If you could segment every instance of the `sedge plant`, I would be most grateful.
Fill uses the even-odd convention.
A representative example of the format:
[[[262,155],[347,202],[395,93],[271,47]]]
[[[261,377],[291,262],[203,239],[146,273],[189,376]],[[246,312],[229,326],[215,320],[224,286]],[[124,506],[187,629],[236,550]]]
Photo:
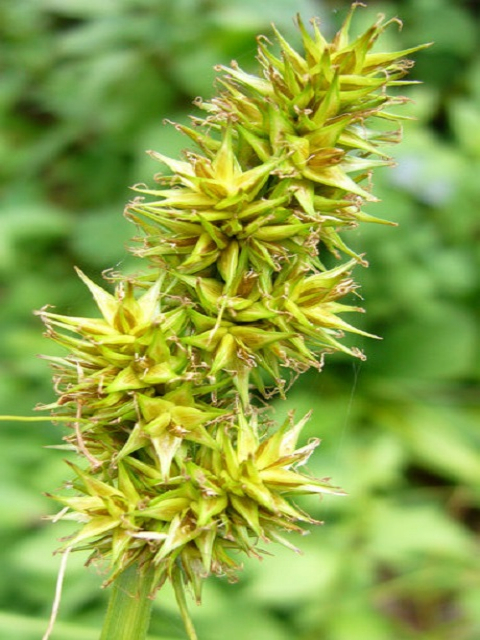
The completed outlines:
[[[295,496],[343,493],[326,479],[312,477],[304,466],[320,441],[296,444],[308,416],[290,417],[284,424],[276,425],[268,408],[274,394],[284,397],[293,380],[308,369],[322,369],[325,355],[339,350],[359,359],[364,354],[342,341],[345,333],[368,335],[345,320],[344,314],[363,311],[355,302],[357,285],[351,273],[357,263],[367,266],[364,258],[347,246],[342,233],[364,222],[386,223],[362,211],[363,204],[376,201],[369,182],[372,170],[392,164],[383,147],[400,140],[399,115],[388,110],[407,101],[397,92],[412,64],[406,57],[422,47],[384,54],[371,50],[378,37],[398,19],[387,21],[381,16],[366,32],[351,41],[349,30],[356,3],[331,43],[323,37],[315,20],[308,27],[297,19],[304,50],[299,54],[274,28],[277,50],[264,36],[258,39],[259,76],[245,72],[236,64],[218,68],[217,95],[209,101],[196,100],[200,110],[190,126],[176,125],[194,147],[180,160],[149,152],[165,169],[155,177],[155,186],[136,185],[125,215],[141,231],[132,250],[146,266],[136,275],[111,274],[113,294],[76,270],[98,305],[99,317],[72,317],[44,308],[39,313],[49,338],[64,347],[66,356],[48,358],[54,371],[55,403],[40,407],[71,429],[65,440],[77,459],[69,462],[73,477],[59,495],[51,496],[63,506],[56,519],[73,520],[78,527],[62,548],[89,550],[91,562],[101,562],[108,572],[105,585],[114,584],[101,640],[141,640],[146,637],[152,598],[167,580],[172,583],[190,640],[197,638],[186,607],[185,589],[200,603],[204,579],[213,574],[235,580],[243,554],[259,558],[272,541],[297,551],[291,533],[304,533],[303,525],[320,524],[295,504]],[[330,253],[338,263],[332,269],[324,264]]]

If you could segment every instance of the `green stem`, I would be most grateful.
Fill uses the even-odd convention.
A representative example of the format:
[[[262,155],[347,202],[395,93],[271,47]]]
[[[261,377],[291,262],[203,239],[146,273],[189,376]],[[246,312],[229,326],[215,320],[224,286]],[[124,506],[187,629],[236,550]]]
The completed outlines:
[[[51,415],[47,416],[28,416],[6,415],[2,415],[0,418],[1,421],[19,421],[23,422],[42,421],[48,421],[52,422],[59,421],[67,421],[71,422],[76,421],[80,421],[87,422],[87,419],[79,419],[81,420],[74,419],[70,416],[61,416],[55,417]]]
[[[117,578],[113,584],[105,620],[100,640],[145,640],[149,625],[153,600],[150,596],[153,584],[153,570],[145,571],[139,570],[138,565],[134,564],[122,572]]]
[[[189,614],[185,596],[185,592],[182,580],[181,572],[177,570],[172,574],[172,582],[177,602],[181,615],[189,640],[199,640]]]

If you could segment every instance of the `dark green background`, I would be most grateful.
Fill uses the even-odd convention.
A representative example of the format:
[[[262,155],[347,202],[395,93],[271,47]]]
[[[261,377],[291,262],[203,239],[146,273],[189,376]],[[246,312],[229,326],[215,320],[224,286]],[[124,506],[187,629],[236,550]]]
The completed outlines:
[[[366,329],[384,337],[362,343],[369,359],[362,363],[331,355],[322,374],[304,376],[277,410],[279,419],[292,407],[299,414],[315,409],[305,437],[320,435],[323,444],[309,466],[316,475],[331,477],[348,492],[348,497],[306,502],[305,506],[326,524],[299,541],[303,557],[277,547],[262,563],[249,560],[237,586],[213,579],[206,584],[204,606],[192,611],[202,640],[477,640],[480,636],[480,567],[478,537],[480,522],[479,342],[480,182],[480,34],[478,4],[440,0],[411,0],[403,2],[372,3],[355,17],[355,29],[367,26],[380,11],[404,19],[403,32],[391,27],[383,38],[385,48],[402,48],[433,40],[436,47],[418,54],[413,77],[425,83],[407,90],[415,101],[404,110],[418,119],[405,125],[404,143],[393,151],[399,166],[377,172],[374,189],[383,201],[368,208],[370,213],[400,222],[399,229],[372,225],[349,233],[357,249],[367,252],[371,268],[357,269],[367,314],[361,319]],[[135,269],[124,245],[135,231],[121,216],[131,184],[149,181],[158,167],[143,151],[152,148],[175,157],[186,141],[161,120],[186,121],[195,95],[212,96],[213,65],[237,59],[241,66],[254,69],[255,34],[269,32],[270,21],[295,40],[292,17],[320,15],[325,32],[332,36],[350,3],[307,0],[5,0],[0,3],[0,198],[1,367],[0,413],[29,415],[34,404],[52,400],[49,366],[34,354],[53,351],[32,311],[50,303],[62,312],[77,315],[91,312],[89,294],[73,275],[74,264],[96,279],[105,268]],[[56,490],[69,475],[60,452],[42,447],[60,442],[62,431],[47,424],[0,423],[0,640],[34,640],[43,636],[53,596],[59,559],[51,554],[71,528],[41,520],[56,508],[41,492]],[[58,625],[51,640],[96,639],[105,602],[97,571],[83,569],[85,558],[75,554],[70,560]],[[152,634],[164,640],[185,637],[170,590],[161,593],[155,606]]]

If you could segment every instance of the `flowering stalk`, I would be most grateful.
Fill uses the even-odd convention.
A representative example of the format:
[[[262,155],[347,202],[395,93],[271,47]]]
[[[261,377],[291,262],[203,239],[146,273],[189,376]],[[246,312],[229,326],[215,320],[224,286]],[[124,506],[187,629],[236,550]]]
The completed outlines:
[[[145,638],[147,634],[151,615],[151,610],[153,602],[150,596],[153,588],[153,572],[150,568],[146,573],[140,570],[138,566],[134,564],[121,573],[118,578],[112,586],[112,591],[100,640],[108,640],[113,637],[119,640],[131,638]]]
[[[366,181],[374,168],[391,164],[381,146],[399,141],[398,117],[386,110],[407,100],[387,90],[410,83],[403,79],[412,63],[404,58],[421,47],[393,53],[372,53],[373,43],[392,22],[381,18],[352,43],[347,34],[356,3],[332,42],[326,42],[314,21],[312,33],[298,20],[305,52],[298,54],[276,30],[281,56],[274,55],[266,38],[259,38],[260,77],[248,74],[233,63],[230,68],[219,67],[219,94],[209,102],[196,101],[206,117],[194,117],[192,127],[175,125],[197,145],[180,161],[150,152],[168,171],[157,177],[157,187],[136,186],[137,197],[127,206],[126,215],[143,234],[134,251],[149,267],[134,277],[118,275],[113,295],[78,271],[102,314],[98,319],[64,316],[45,308],[39,312],[50,338],[67,349],[66,357],[50,357],[59,399],[44,408],[72,427],[66,441],[84,462],[71,465],[74,479],[64,493],[53,497],[64,507],[59,517],[77,522],[80,528],[66,542],[64,547],[90,550],[90,561],[104,560],[110,572],[105,584],[116,584],[102,640],[145,637],[148,606],[135,623],[116,624],[123,592],[133,575],[136,588],[151,595],[169,579],[173,584],[190,639],[196,637],[185,607],[184,586],[189,586],[200,603],[203,580],[212,573],[234,579],[239,568],[238,551],[260,558],[263,545],[276,541],[296,551],[287,533],[304,533],[301,524],[319,524],[293,503],[298,494],[342,494],[325,479],[317,479],[302,469],[318,443],[318,439],[298,448],[297,441],[308,416],[276,427],[264,407],[275,392],[282,396],[295,377],[310,368],[322,369],[324,355],[338,350],[363,359],[362,352],[341,342],[345,332],[367,335],[343,319],[343,314],[362,310],[343,299],[358,288],[351,275],[354,265],[367,262],[346,245],[339,233],[363,222],[383,222],[360,210],[364,202],[376,201]],[[328,270],[322,259],[329,253],[348,260]],[[393,132],[380,124],[394,122]]]

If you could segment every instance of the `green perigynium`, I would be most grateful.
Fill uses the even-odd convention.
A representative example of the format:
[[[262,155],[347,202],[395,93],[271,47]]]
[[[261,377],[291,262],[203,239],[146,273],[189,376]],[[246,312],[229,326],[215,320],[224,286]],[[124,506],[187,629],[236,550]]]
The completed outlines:
[[[257,557],[265,544],[274,541],[296,549],[285,533],[302,531],[300,524],[315,522],[292,502],[298,494],[342,493],[324,480],[314,478],[301,468],[319,442],[296,448],[305,418],[276,427],[262,405],[275,393],[283,395],[294,377],[312,367],[322,369],[324,354],[339,350],[363,358],[360,351],[341,342],[345,331],[366,335],[342,318],[344,313],[362,310],[343,299],[356,291],[353,267],[366,261],[347,246],[339,233],[363,222],[382,222],[361,211],[364,201],[375,201],[367,181],[374,168],[392,163],[381,147],[399,140],[398,117],[385,110],[406,100],[388,89],[409,83],[403,79],[412,63],[404,57],[422,47],[394,53],[372,53],[373,44],[389,23],[381,18],[359,38],[349,41],[348,31],[355,4],[341,29],[329,44],[312,21],[312,34],[299,20],[304,52],[300,55],[275,31],[281,55],[274,55],[266,38],[259,39],[260,76],[248,74],[235,65],[219,68],[219,94],[209,102],[197,101],[206,116],[193,118],[193,127],[178,126],[197,146],[180,161],[150,152],[167,170],[154,189],[139,185],[125,215],[141,229],[141,239],[134,250],[147,267],[134,277],[119,276],[112,295],[78,272],[94,297],[102,317],[93,319],[59,315],[46,309],[40,311],[48,336],[69,350],[65,357],[51,357],[58,400],[48,407],[55,418],[72,423],[68,442],[84,461],[71,466],[75,477],[68,492],[54,497],[65,507],[60,516],[80,524],[65,546],[91,550],[92,559],[102,558],[110,568],[108,583],[133,564],[153,572],[155,588],[170,579],[177,585],[190,584],[199,602],[203,579],[211,574],[233,577],[239,568],[238,551]],[[325,254],[346,255],[348,260],[329,270],[323,265]],[[381,121],[394,123],[394,131],[386,130]]]

